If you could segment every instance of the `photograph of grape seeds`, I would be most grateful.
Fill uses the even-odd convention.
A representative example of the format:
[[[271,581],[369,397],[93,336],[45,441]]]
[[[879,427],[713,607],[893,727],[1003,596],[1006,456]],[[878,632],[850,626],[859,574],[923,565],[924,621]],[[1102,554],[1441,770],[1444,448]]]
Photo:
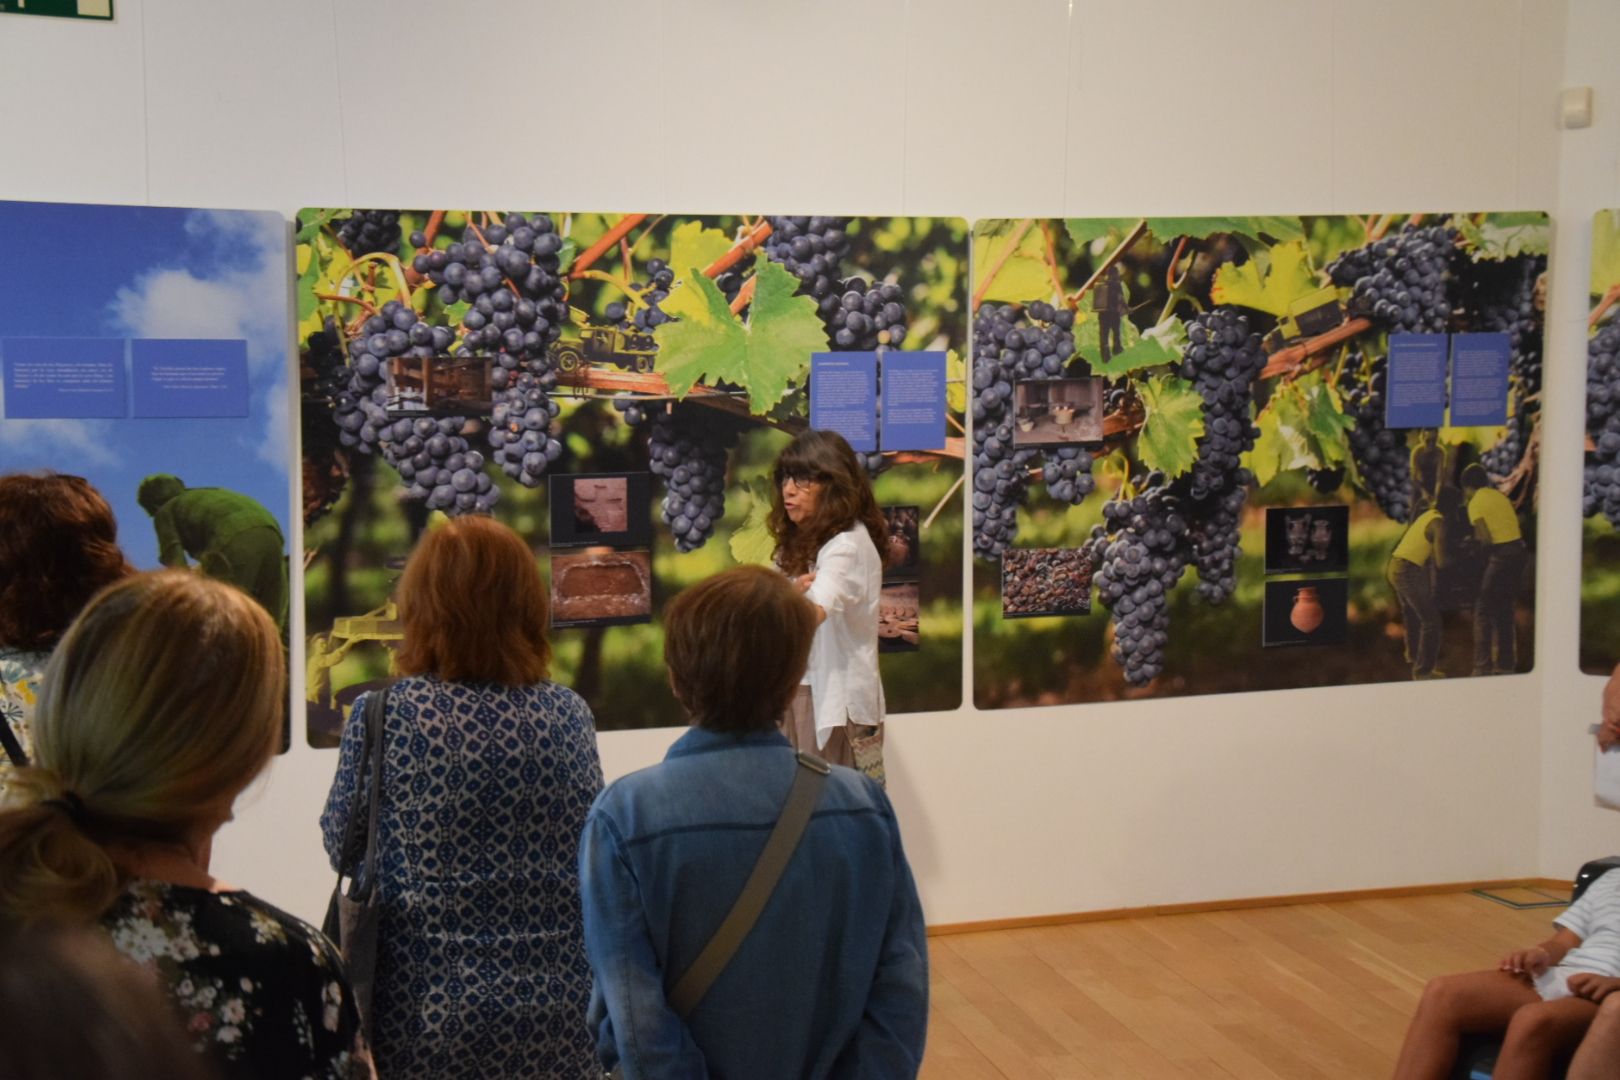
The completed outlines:
[[[1020,381],[1015,384],[1014,445],[1018,447],[1052,447],[1101,443],[1103,436],[1103,380],[1095,378],[1049,379]]]
[[[1262,644],[1266,647],[1297,645],[1343,645],[1347,639],[1348,582],[1345,578],[1268,581],[1265,586]]]
[[[1084,550],[1077,548],[1049,548],[1045,549],[1010,549],[1002,556],[1002,612],[1003,618],[1089,614],[1093,564]]]
[[[652,612],[651,561],[647,551],[618,551],[602,548],[589,548],[578,552],[553,555],[551,561],[552,627],[607,626],[650,621]]]
[[[919,585],[915,582],[884,584],[881,591],[879,618],[879,652],[906,652],[916,650],[920,643],[919,598]]]
[[[1349,507],[1330,506],[1268,507],[1265,519],[1265,574],[1320,571],[1341,572],[1349,568]]]
[[[651,541],[650,498],[650,473],[627,473],[623,474],[555,474],[550,477],[550,534],[552,547],[597,546],[647,548]]]
[[[888,542],[885,554],[884,580],[913,580],[918,576],[920,564],[919,508],[915,506],[885,506],[881,508],[888,526]]]

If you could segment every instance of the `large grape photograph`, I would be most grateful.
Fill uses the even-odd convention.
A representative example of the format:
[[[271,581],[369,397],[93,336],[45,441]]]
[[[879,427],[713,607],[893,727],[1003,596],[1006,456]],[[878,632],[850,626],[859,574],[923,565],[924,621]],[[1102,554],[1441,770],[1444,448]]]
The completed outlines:
[[[553,610],[553,678],[584,695],[603,730],[675,726],[685,722],[662,670],[661,609],[680,589],[734,564],[771,562],[775,545],[767,526],[773,461],[794,435],[809,427],[812,357],[837,352],[883,358],[922,353],[945,357],[941,437],[930,449],[870,449],[859,454],[881,504],[919,509],[916,648],[884,654],[881,669],[890,713],[955,708],[961,701],[968,230],[960,219],[336,208],[301,211],[296,233],[308,738],[315,746],[334,746],[353,699],[387,679],[402,630],[393,588],[419,535],[463,513],[493,515],[528,539],[561,610]]]
[[[1583,672],[1606,676],[1620,661],[1620,522],[1620,317],[1615,308],[1620,299],[1620,210],[1603,210],[1594,214],[1586,370],[1586,446],[1583,485],[1584,520],[1581,589],[1580,667]]]
[[[973,229],[970,506],[974,696],[980,709],[1520,672],[1533,666],[1535,519],[1548,222],[1542,213],[1451,213],[1288,217],[979,220]],[[1065,574],[1089,578],[1093,602],[1036,618],[1022,614],[1023,593],[1062,591],[1030,577],[1035,552],[1068,551]],[[1042,424],[1080,432],[1088,420],[1097,434],[1033,447],[1021,435]],[[1095,415],[1055,397],[1058,387],[1089,378],[1097,388]],[[1276,524],[1268,560],[1266,514],[1290,508],[1301,529]],[[1313,565],[1312,555],[1349,550]]]

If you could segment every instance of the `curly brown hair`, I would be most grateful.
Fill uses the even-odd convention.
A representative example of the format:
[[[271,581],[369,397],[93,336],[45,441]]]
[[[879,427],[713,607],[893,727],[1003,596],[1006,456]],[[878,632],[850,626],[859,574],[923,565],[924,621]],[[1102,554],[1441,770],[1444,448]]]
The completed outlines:
[[[807,572],[817,552],[828,540],[859,522],[864,524],[881,557],[887,562],[888,526],[875,498],[869,477],[846,440],[835,432],[810,430],[800,433],[779,455],[773,474],[773,505],[766,524],[776,542],[776,564],[786,573],[797,576]],[[790,479],[821,484],[811,519],[798,526],[788,518],[783,498],[783,483]]]
[[[48,473],[0,475],[0,646],[36,651],[50,651],[83,607],[100,589],[134,572],[117,543],[117,525],[113,511],[103,496],[83,477]]]

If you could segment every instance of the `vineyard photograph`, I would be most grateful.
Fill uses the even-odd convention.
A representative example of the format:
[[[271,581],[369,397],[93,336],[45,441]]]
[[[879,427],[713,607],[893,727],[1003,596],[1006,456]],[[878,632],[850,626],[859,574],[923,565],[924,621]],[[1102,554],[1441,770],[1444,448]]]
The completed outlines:
[[[962,701],[964,466],[967,441],[968,225],[960,219],[555,213],[477,210],[343,210],[301,211],[296,236],[308,741],[335,747],[349,704],[388,677],[401,630],[392,590],[418,536],[450,516],[485,513],[509,524],[530,542],[553,594],[553,678],[586,697],[602,730],[679,726],[686,722],[664,678],[660,610],[681,589],[737,563],[770,563],[771,468],[777,454],[808,422],[812,355],[930,351],[946,355],[946,436],[940,449],[860,454],[893,525],[893,547],[914,568],[885,609],[882,670],[889,713],[956,708]]]
[[[973,225],[970,510],[974,702],[991,708],[1522,672],[1533,667],[1534,555],[1549,220],[1541,213],[981,220]],[[1432,383],[1423,424],[1400,420],[1416,374]],[[1484,386],[1499,414],[1483,425],[1462,406]],[[1492,348],[1501,361],[1495,382],[1487,376]],[[1068,389],[1088,382],[1096,402]]]
[[[1586,448],[1583,484],[1583,531],[1580,653],[1580,669],[1587,674],[1608,675],[1620,653],[1620,497],[1620,320],[1614,307],[1620,299],[1620,210],[1604,210],[1594,214],[1586,377]]]

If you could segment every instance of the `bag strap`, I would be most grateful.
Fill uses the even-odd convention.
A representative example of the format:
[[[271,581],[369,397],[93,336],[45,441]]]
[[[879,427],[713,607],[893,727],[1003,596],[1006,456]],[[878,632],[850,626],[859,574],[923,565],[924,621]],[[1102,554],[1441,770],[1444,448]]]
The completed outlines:
[[[370,766],[370,796],[362,814],[358,796],[365,788],[356,787],[356,796],[347,821],[341,853],[340,876],[356,877],[363,866],[368,865],[357,860],[362,837],[361,828],[368,828],[364,858],[369,859],[374,855],[374,840],[375,830],[373,809],[376,805],[380,779],[382,728],[386,705],[387,688],[370,692],[364,713],[351,713],[349,723],[362,723],[362,767]]]
[[[385,687],[372,693],[368,700],[364,718],[370,769],[366,848],[364,858],[349,895],[353,899],[365,899],[371,894],[378,876],[376,869],[376,857],[384,750],[384,726],[389,688]]]
[[[672,1009],[683,1019],[691,1013],[735,955],[774,892],[809,823],[831,768],[824,760],[805,752],[799,752],[793,781],[783,809],[743,889],[708,943],[667,996]]]
[[[0,748],[4,749],[6,755],[14,766],[18,768],[27,768],[30,763],[21,745],[7,721],[0,719]]]

